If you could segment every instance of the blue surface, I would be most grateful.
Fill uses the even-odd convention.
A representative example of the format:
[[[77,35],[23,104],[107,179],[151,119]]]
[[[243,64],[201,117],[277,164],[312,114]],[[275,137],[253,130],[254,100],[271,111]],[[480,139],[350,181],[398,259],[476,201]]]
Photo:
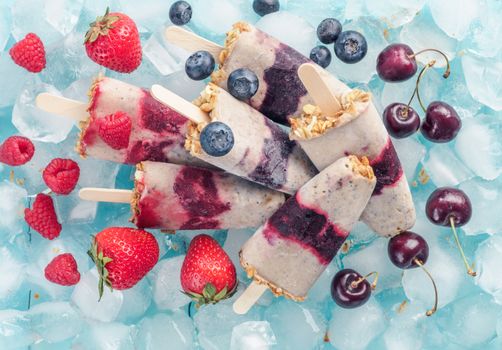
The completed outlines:
[[[45,263],[64,250],[74,253],[84,280],[93,282],[90,263],[85,253],[91,235],[110,225],[128,226],[129,205],[81,203],[75,193],[55,200],[63,231],[57,240],[50,242],[28,229],[22,218],[22,210],[37,193],[45,189],[40,172],[52,157],[70,157],[78,161],[83,171],[79,186],[132,188],[133,167],[79,158],[72,150],[79,130],[54,116],[44,114],[30,106],[37,91],[60,91],[65,96],[85,101],[90,79],[100,72],[144,87],[160,82],[188,99],[194,98],[204,85],[187,79],[182,70],[187,54],[165,43],[161,31],[168,22],[170,1],[96,0],[7,0],[0,3],[0,141],[15,133],[37,138],[35,159],[18,169],[0,165],[0,197],[5,203],[0,224],[0,349],[134,349],[150,349],[148,338],[160,339],[174,349],[202,347],[208,349],[249,348],[260,343],[275,349],[502,349],[502,194],[502,3],[498,0],[438,0],[281,1],[281,12],[260,19],[252,10],[251,0],[191,0],[194,14],[188,27],[206,38],[222,44],[229,26],[240,18],[255,24],[306,54],[318,43],[314,30],[325,17],[337,17],[346,29],[356,29],[367,37],[369,52],[357,65],[342,64],[334,54],[329,70],[352,86],[369,90],[379,111],[392,102],[406,102],[413,90],[414,80],[399,84],[385,84],[375,74],[375,57],[390,42],[406,42],[416,51],[428,46],[445,51],[451,59],[452,73],[448,80],[442,79],[442,59],[425,77],[420,90],[424,101],[443,100],[457,109],[464,125],[457,138],[448,144],[434,145],[419,135],[395,143],[410,184],[417,210],[417,223],[413,230],[427,238],[432,253],[427,265],[439,286],[440,310],[428,319],[423,312],[432,305],[432,286],[420,271],[400,272],[388,262],[385,239],[374,236],[364,225],[358,225],[351,235],[348,252],[341,253],[316,283],[305,303],[298,305],[266,294],[248,316],[234,316],[230,301],[198,310],[179,296],[175,257],[182,255],[195,232],[186,231],[171,235],[154,232],[161,245],[163,269],[153,270],[141,284],[126,293],[116,292],[96,307],[107,311],[100,313],[72,295],[74,288],[54,286],[43,278]],[[113,11],[124,11],[138,23],[145,57],[139,70],[129,75],[106,71],[88,59],[81,43],[88,24],[109,5]],[[429,194],[438,186],[461,187],[471,198],[474,211],[472,221],[458,232],[469,261],[474,262],[478,278],[467,277],[449,229],[432,226],[425,217],[424,206]],[[380,282],[370,302],[358,310],[341,310],[330,300],[329,283],[336,270],[350,266],[365,274],[375,269],[380,272]],[[7,50],[31,30],[43,39],[47,52],[47,68],[36,76],[13,64]],[[237,249],[254,230],[211,232],[237,262]],[[245,274],[239,270],[239,278],[247,284]],[[160,329],[152,319],[166,322]]]

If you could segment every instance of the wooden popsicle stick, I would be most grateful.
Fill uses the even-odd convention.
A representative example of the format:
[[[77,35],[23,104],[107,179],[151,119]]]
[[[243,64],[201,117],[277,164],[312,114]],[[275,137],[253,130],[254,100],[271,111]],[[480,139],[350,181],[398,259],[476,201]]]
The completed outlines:
[[[115,189],[99,188],[82,188],[79,192],[79,197],[83,200],[102,202],[121,203],[129,203],[131,200],[134,191],[128,190]]]
[[[320,108],[324,114],[332,116],[342,109],[340,102],[334,94],[325,79],[326,72],[322,68],[315,64],[311,63],[303,63],[298,70],[298,74],[309,94]]]
[[[196,51],[203,50],[208,51],[214,58],[219,64],[219,58],[220,52],[225,48],[204,38],[199,36],[196,34],[181,27],[175,26],[168,26],[165,31],[165,37],[167,41],[188,51],[191,53]]]
[[[241,296],[234,302],[233,307],[234,312],[241,315],[247,313],[250,309],[257,301],[261,296],[268,288],[265,284],[260,284],[253,280],[252,282],[247,288]]]
[[[196,106],[190,102],[177,95],[169,90],[159,85],[153,85],[151,88],[151,94],[156,100],[172,109],[186,117],[188,119],[196,123],[209,122],[211,121],[209,115]]]
[[[47,112],[66,117],[70,118],[76,121],[82,121],[88,119],[88,114],[87,109],[88,105],[82,102],[55,95],[48,93],[40,93],[36,98],[35,102],[37,107]]]

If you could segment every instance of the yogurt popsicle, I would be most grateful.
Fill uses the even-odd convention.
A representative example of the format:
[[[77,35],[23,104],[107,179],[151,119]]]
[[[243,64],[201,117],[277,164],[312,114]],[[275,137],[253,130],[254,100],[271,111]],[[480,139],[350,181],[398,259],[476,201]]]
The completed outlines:
[[[357,222],[373,191],[376,182],[372,169],[368,164],[366,158],[359,159],[354,156],[347,156],[336,161],[307,183],[264,223],[243,246],[240,253],[241,264],[255,283],[264,284],[270,288],[275,295],[283,295],[297,301],[303,301],[311,287],[333,258],[345,240],[353,226]]]
[[[324,169],[336,160],[348,154],[368,157],[377,179],[377,183],[372,197],[362,215],[362,220],[372,228],[378,234],[384,236],[393,236],[412,227],[416,218],[415,210],[407,180],[391,140],[383,124],[379,114],[371,101],[371,97],[368,93],[355,89],[351,89],[334,77],[319,69],[320,75],[333,95],[337,99],[341,109],[333,115],[324,115],[319,107],[312,105],[304,105],[302,114],[295,118],[291,118],[291,129],[290,138],[298,141],[304,150],[319,170]]]
[[[298,67],[310,60],[297,51],[251,25],[244,22],[237,22],[227,34],[224,48],[219,55],[220,69],[212,74],[213,82],[226,89],[228,75],[238,68],[248,68],[256,74],[259,80],[259,87],[257,93],[247,102],[253,107],[277,123],[289,125],[289,118],[299,113],[302,105],[311,101],[297,74]]]
[[[187,229],[220,229],[258,227],[276,210],[285,202],[285,195],[221,171],[174,164],[145,161],[137,165],[135,176],[135,186],[133,191],[98,189],[87,188],[81,190],[80,195],[83,199],[123,202],[131,202],[132,221],[140,228],[156,228],[172,230]],[[114,194],[122,195],[123,200],[112,200]],[[101,192],[101,199],[94,197]]]
[[[189,120],[158,102],[150,95],[149,91],[117,80],[105,77],[98,77],[94,82],[89,91],[90,102],[88,108],[88,117],[80,123],[81,133],[76,148],[78,153],[83,156],[90,156],[101,159],[123,163],[132,164],[145,160],[179,163],[201,164],[203,163],[190,156],[183,146],[186,133],[188,129]],[[130,118],[131,126],[130,133],[123,147],[111,147],[109,143],[105,142],[100,131],[105,117],[118,112],[124,112]],[[110,129],[111,134],[117,131]]]
[[[314,166],[296,142],[289,140],[287,132],[250,106],[236,99],[227,92],[214,84],[210,83],[194,103],[202,111],[206,113],[207,119],[198,123],[193,122],[190,124],[185,145],[192,155],[203,161],[236,175],[278,191],[291,194],[296,192],[301,186],[312,178],[317,172]],[[211,156],[202,149],[200,141],[200,133],[208,122],[219,121],[229,126],[232,131],[234,139],[233,148],[226,154],[222,156]],[[152,92],[155,97],[171,106],[168,95],[165,99],[156,92],[159,87],[161,93],[168,90],[154,85]],[[191,109],[196,107],[190,104]]]

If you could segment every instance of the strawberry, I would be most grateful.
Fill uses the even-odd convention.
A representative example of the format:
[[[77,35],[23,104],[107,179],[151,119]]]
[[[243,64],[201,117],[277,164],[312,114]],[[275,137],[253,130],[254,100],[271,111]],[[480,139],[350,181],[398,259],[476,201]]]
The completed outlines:
[[[54,193],[65,195],[70,193],[75,187],[78,181],[80,173],[80,169],[77,163],[70,159],[54,158],[47,166],[44,170],[42,175],[45,183]]]
[[[127,113],[120,111],[106,116],[100,120],[98,133],[103,141],[112,148],[116,150],[127,148],[129,144],[129,140],[131,132],[132,126],[131,118]]]
[[[58,222],[52,198],[45,194],[39,193],[36,197],[31,209],[26,208],[24,212],[25,216],[25,220],[30,227],[41,234],[45,238],[51,240],[59,236],[62,228],[60,223]]]
[[[132,287],[144,277],[154,266],[157,262],[159,257],[159,249],[158,244],[154,236],[146,231],[138,229],[119,227],[110,227],[100,232],[93,238],[91,249],[87,252],[96,265],[100,278],[98,287],[100,299],[101,299],[105,283],[111,290],[115,289],[119,290],[128,289]]]
[[[7,164],[11,166],[19,166],[24,164],[31,160],[35,152],[35,148],[32,142],[28,138],[21,136],[11,136],[4,141],[0,146],[0,162]]]
[[[103,66],[121,73],[129,73],[133,71],[140,65],[142,58],[142,52],[139,34],[136,25],[132,19],[126,15],[121,13],[109,13],[109,8],[107,8],[105,15],[97,17],[96,21],[90,24],[90,28],[86,33],[84,42],[87,54],[91,60]]]
[[[70,286],[74,285],[78,283],[80,279],[80,274],[77,267],[77,264],[72,254],[68,253],[57,255],[46,267],[44,272],[46,279],[53,283],[58,284],[64,286]]]
[[[237,286],[236,273],[235,267],[229,257],[216,240],[204,233],[193,238],[191,242],[182,265],[180,278],[182,287],[185,293],[200,305],[210,303],[214,304],[223,299],[230,297],[235,291]]]
[[[37,73],[43,70],[46,65],[46,61],[44,45],[39,37],[33,33],[29,33],[22,40],[17,43],[10,49],[9,53],[14,62],[18,65],[26,69],[30,72]]]

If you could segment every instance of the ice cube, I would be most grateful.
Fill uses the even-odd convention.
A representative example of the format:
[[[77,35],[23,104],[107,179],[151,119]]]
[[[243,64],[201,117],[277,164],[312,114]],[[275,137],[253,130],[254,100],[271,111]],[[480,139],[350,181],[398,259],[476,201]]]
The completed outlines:
[[[367,10],[365,0],[348,0],[344,6],[343,17],[342,19],[348,20],[347,21],[356,19],[363,16],[367,14]]]
[[[438,315],[438,324],[443,334],[451,342],[466,348],[479,349],[484,347],[481,345],[492,339],[496,336],[496,327],[497,321],[501,316],[502,307],[494,303],[489,295],[480,292],[456,301],[450,305]]]
[[[238,292],[231,298],[220,302],[216,304],[208,304],[201,307],[194,317],[194,324],[198,331],[198,340],[201,347],[207,350],[213,350],[228,349],[230,346],[231,334],[234,327],[245,322],[252,321],[259,321],[261,312],[260,307],[255,305],[246,315],[238,315],[233,311],[232,304],[241,292]]]
[[[476,251],[475,265],[478,273],[476,279],[476,283],[481,289],[490,294],[491,294],[497,303],[502,305],[502,281],[500,278],[500,272],[502,269],[502,237],[498,236],[493,236],[481,243]]]
[[[343,30],[354,30],[363,34],[367,42],[368,48],[367,54],[360,62],[353,64],[346,64],[333,55],[331,64],[328,69],[333,74],[344,81],[368,83],[376,73],[376,67],[375,63],[378,55],[388,44],[384,34],[384,28],[379,21],[370,17],[361,17],[344,25]]]
[[[43,82],[54,86],[59,90],[66,89],[70,84],[79,79],[84,78],[96,77],[103,68],[88,58],[83,44],[84,32],[72,32],[61,41],[47,48],[47,65],[40,75]],[[82,98],[86,99],[86,94]]]
[[[425,267],[433,277],[438,289],[438,307],[441,308],[449,304],[457,297],[458,293],[466,274],[464,270],[459,256],[452,257],[450,252],[433,245],[429,245],[429,257]],[[419,302],[425,305],[432,305],[434,298],[434,291],[430,280],[424,271],[418,268],[405,270],[402,280],[402,284],[407,297],[413,302]]]
[[[413,21],[403,26],[400,35],[400,41],[410,46],[415,53],[425,49],[432,48],[439,49],[447,55],[451,61],[456,55],[457,42],[455,39],[451,38],[443,32],[435,25],[429,12],[430,11],[422,11],[415,17]],[[421,63],[426,64],[434,58],[437,62],[434,67],[443,67],[447,65],[444,59],[436,53],[432,52],[424,52],[423,54],[417,55],[416,59]]]
[[[255,13],[251,15],[251,11],[244,12],[243,9],[250,9],[250,5],[248,1],[244,0],[215,0],[211,1],[203,0],[192,0],[190,3],[192,7],[193,13],[190,26],[196,29],[196,32],[204,32],[207,38],[221,44],[225,37],[225,33],[229,31],[234,23],[241,21],[247,21],[256,17]]]
[[[286,11],[279,11],[263,17],[256,23],[256,27],[276,38],[282,42],[292,47],[304,55],[308,58],[313,47],[316,46],[316,29],[304,19],[301,17]],[[290,29],[294,27],[294,31]]]
[[[152,273],[153,298],[155,303],[160,310],[176,309],[182,307],[190,302],[190,298],[182,293],[182,289],[180,279],[180,273],[182,264],[185,256],[183,255],[160,261],[154,269]]]
[[[323,315],[316,308],[310,308],[286,299],[280,299],[266,309],[264,315],[264,320],[269,322],[276,337],[278,349],[311,349],[319,347],[322,344],[325,334],[327,323]]]
[[[12,18],[11,18],[9,9],[8,4],[6,4],[2,3],[1,5],[0,3],[0,52],[4,50],[5,46],[6,45],[9,38],[12,26]]]
[[[412,95],[415,88],[416,80],[414,79],[410,79],[401,83],[385,83],[382,93],[381,99],[381,103],[384,108],[390,104],[396,102],[407,104]],[[439,88],[443,82],[443,79],[438,71],[431,69],[424,76],[420,84],[420,92],[421,98],[425,101],[432,101],[436,99],[439,93]],[[411,106],[420,115],[424,115],[418,101],[416,97],[412,102]]]
[[[372,243],[372,244],[365,248],[348,255],[344,257],[342,261],[344,268],[351,268],[363,275],[376,271],[379,275],[378,284],[375,293],[378,293],[386,289],[400,286],[402,270],[393,265],[388,257],[387,251],[388,239],[384,238],[379,238]]]
[[[480,1],[476,0],[444,0],[442,1],[433,1],[429,3],[432,16],[436,24],[449,36],[458,40],[463,40],[469,31],[470,24],[479,14]]]
[[[407,178],[410,183],[414,180],[416,172],[418,165],[423,159],[426,153],[426,148],[419,141],[416,136],[406,137],[408,138],[398,139],[393,139],[392,141],[394,145],[398,155],[401,162],[402,167]]]
[[[426,2],[425,0],[412,0],[408,1],[392,0],[381,0],[377,1],[371,0],[364,0],[369,14],[380,19],[390,27],[395,28],[412,21],[422,8]]]
[[[426,316],[424,311],[426,307],[418,303],[409,303],[404,307],[403,311],[394,314],[390,322],[390,326],[383,335],[384,342],[387,350],[419,350],[423,348],[423,341],[425,330],[425,322]]]
[[[10,106],[14,104],[18,96],[22,90],[26,81],[30,78],[30,73],[26,70],[13,62],[8,52],[0,52],[0,76],[2,76],[2,81],[7,82],[7,84],[3,84],[0,88],[0,108]]]
[[[96,159],[89,158],[83,159],[78,157],[78,155],[71,155],[79,165],[80,169],[79,186],[84,187],[96,187],[111,188],[115,187],[115,181],[120,165],[114,162],[105,161]]]
[[[45,47],[62,39],[64,35],[48,22],[48,19],[45,7],[46,0],[17,0],[12,4],[11,8],[13,23],[13,28],[12,33],[17,42],[22,39],[30,32],[35,33],[39,36],[44,43]],[[66,21],[63,17],[60,21]]]
[[[120,291],[122,292],[124,301],[116,320],[122,322],[129,324],[135,323],[136,321],[140,319],[149,307],[152,300],[152,289],[148,280],[144,278],[133,287],[129,289]]]
[[[156,35],[152,35],[146,42],[143,46],[143,52],[145,56],[158,70],[162,75],[167,75],[182,69],[184,67],[181,62],[172,57],[167,49],[163,46],[161,42]]]
[[[67,302],[48,302],[35,305],[29,312],[31,320],[31,325],[33,330],[39,336],[46,341],[54,343],[62,341],[73,337],[79,333],[84,326],[84,322],[79,313]]]
[[[96,215],[98,203],[96,202],[81,200],[76,189],[70,195],[64,196],[58,196],[54,198],[58,219],[61,224],[83,224],[93,222]]]
[[[462,57],[462,65],[468,89],[473,98],[480,102],[497,111],[502,110],[502,91],[500,88],[500,82],[502,78],[502,62],[499,60],[494,60],[491,58],[484,58],[471,54],[467,54]]]
[[[0,307],[7,307],[10,298],[14,297],[16,292],[18,291],[25,277],[25,271],[26,263],[25,259],[17,249],[9,244],[5,244],[0,247]]]
[[[121,291],[115,290],[112,292],[105,285],[103,296],[99,302],[98,285],[99,276],[96,269],[94,268],[83,274],[82,274],[79,282],[74,288],[71,299],[73,304],[77,306],[84,315],[88,318],[105,322],[110,322],[115,320],[119,314],[124,302],[124,297]]]
[[[483,57],[493,57],[497,55],[502,48],[502,41],[498,39],[502,36],[502,23],[499,16],[502,10],[502,3],[497,0],[485,0],[479,2],[480,8],[479,13],[484,14],[478,17],[473,20],[466,38],[462,43],[462,46],[467,50]]]
[[[5,310],[0,310],[0,348],[4,350],[11,350],[23,348],[30,346],[35,341],[34,336],[31,331],[30,319],[27,313],[21,311],[10,309]]]
[[[380,305],[371,297],[367,303],[358,308],[352,309],[345,309],[338,306],[333,306],[332,317],[329,323],[328,336],[331,344],[338,349],[343,350],[360,350],[365,349],[368,344],[381,333],[385,330],[387,323],[384,313]]]
[[[41,82],[39,78],[35,76],[28,81],[23,90],[17,99],[13,110],[12,121],[15,127],[25,136],[33,140],[58,143],[66,139],[73,126],[73,121],[41,110],[35,106],[35,99],[38,94],[42,92],[46,92],[57,95],[60,95],[59,91],[52,86]]]
[[[233,328],[230,349],[233,350],[267,350],[278,343],[269,323],[265,321],[251,321],[249,322],[244,322]]]
[[[75,339],[71,347],[72,350],[134,350],[135,348],[133,343],[132,328],[123,324],[114,322],[110,323],[94,322],[90,324],[88,329],[78,335]]]
[[[74,0],[70,2],[63,0],[45,0],[45,8],[44,6],[46,20],[50,24],[63,35],[68,35],[77,23],[84,1],[85,0]]]
[[[27,190],[7,181],[4,181],[0,183],[0,198],[9,199],[0,202],[0,241],[12,240],[14,236],[22,231],[24,223],[24,209],[27,204]]]
[[[94,77],[87,77],[76,80],[72,83],[62,92],[63,96],[68,98],[86,103],[88,102],[88,92],[94,80]]]
[[[338,18],[341,22],[344,13],[345,4],[342,2],[338,2],[330,0],[316,0],[316,4],[314,7],[309,1],[295,0],[289,0],[286,2],[281,2],[281,9],[292,13],[305,19],[315,28],[319,25],[321,21],[328,17]]]
[[[330,290],[331,282],[334,276],[339,269],[335,261],[332,261],[323,272],[317,280],[309,291],[307,298],[304,304],[308,307],[312,305],[319,306],[314,304],[316,304],[329,302],[331,298]]]
[[[502,117],[485,115],[479,115],[474,118],[468,118],[463,121],[462,128],[457,136],[455,144],[456,150],[460,157],[469,168],[477,175],[487,180],[493,180],[502,174],[502,142],[499,137],[502,132]]]
[[[478,178],[460,184],[460,189],[464,191],[470,198],[473,209],[473,214],[470,221],[466,225],[462,227],[463,231],[468,235],[483,234],[496,234],[502,232],[502,221],[499,216],[502,210],[502,195],[500,192],[502,177],[495,181],[484,181]]]
[[[203,90],[206,84],[202,81],[196,81],[189,78],[183,69],[170,75],[163,80],[163,85],[178,95],[189,101],[191,101],[198,97]]]
[[[155,350],[165,348],[168,343],[170,349],[189,350],[195,348],[194,333],[194,326],[192,321],[184,312],[176,311],[170,314],[159,313],[151,317],[144,318],[138,325],[138,332],[135,338],[135,343],[138,349],[147,350]]]
[[[423,163],[425,171],[430,177],[434,184],[439,187],[446,186],[455,186],[473,177],[474,175],[471,170],[464,165],[461,160],[459,160],[448,145],[439,144],[434,146],[429,150],[428,157]]]
[[[152,0],[145,0],[140,2],[134,1],[120,1],[123,11],[128,14],[135,22],[139,26],[141,31],[147,30],[152,32],[163,27],[164,24],[170,24],[169,15],[170,6],[175,0],[162,1]]]

